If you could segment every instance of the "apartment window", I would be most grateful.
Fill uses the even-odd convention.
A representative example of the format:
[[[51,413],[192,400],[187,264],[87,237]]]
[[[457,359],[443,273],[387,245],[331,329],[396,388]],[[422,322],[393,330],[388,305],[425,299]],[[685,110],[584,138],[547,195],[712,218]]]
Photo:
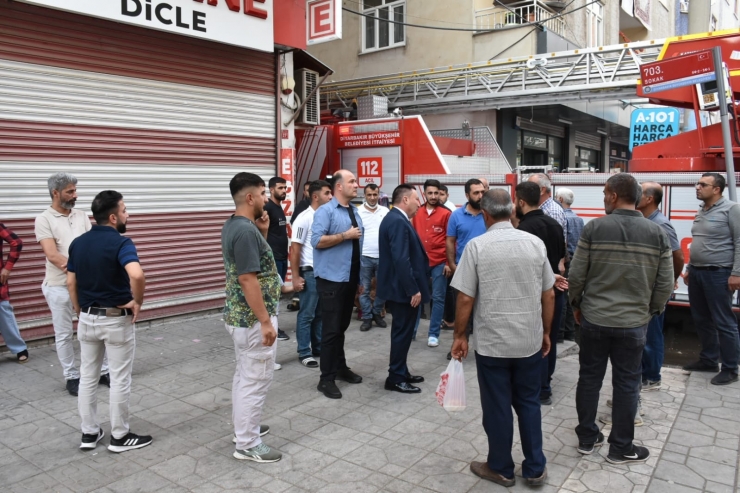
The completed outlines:
[[[604,7],[601,3],[596,2],[587,6],[587,22],[586,26],[587,32],[587,47],[596,47],[603,46],[604,42],[604,32],[603,11]]]
[[[405,22],[406,0],[363,0],[363,13],[370,17],[363,17],[362,42],[362,52],[370,52],[405,45],[405,25],[387,21]]]

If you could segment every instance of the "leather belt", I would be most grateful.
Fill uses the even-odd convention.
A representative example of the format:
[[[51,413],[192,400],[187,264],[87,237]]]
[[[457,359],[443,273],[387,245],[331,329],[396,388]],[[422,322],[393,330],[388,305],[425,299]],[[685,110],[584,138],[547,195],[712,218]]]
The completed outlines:
[[[710,271],[715,271],[723,269],[731,269],[731,267],[713,266],[695,266],[691,265],[690,268],[692,269]]]
[[[91,307],[83,310],[86,313],[91,315],[111,317],[120,317],[134,314],[131,309],[110,308]]]
[[[300,267],[299,270],[301,272],[305,272],[312,271],[314,270],[312,266],[307,266],[303,267]]]

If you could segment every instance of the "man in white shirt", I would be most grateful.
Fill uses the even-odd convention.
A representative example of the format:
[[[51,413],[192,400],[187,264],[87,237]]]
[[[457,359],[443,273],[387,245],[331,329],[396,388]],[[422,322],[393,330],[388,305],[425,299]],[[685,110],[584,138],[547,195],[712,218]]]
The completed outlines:
[[[453,212],[458,208],[453,202],[449,200],[449,191],[447,186],[442,184],[439,189],[439,203],[443,205],[447,208],[452,212]]]
[[[75,358],[73,342],[73,308],[67,286],[67,271],[68,249],[73,240],[91,229],[90,220],[84,212],[74,209],[77,198],[76,177],[67,173],[58,173],[48,178],[48,187],[52,200],[52,205],[40,214],[35,221],[35,235],[46,257],[46,272],[42,287],[42,291],[51,310],[57,353],[66,383],[66,389],[73,397],[78,395],[80,376],[79,370],[75,365]],[[107,357],[104,357],[101,370],[100,383],[110,387]]]
[[[292,226],[292,245],[290,255],[290,263],[293,274],[292,282],[294,290],[299,296],[299,308],[296,327],[297,350],[299,359],[304,366],[315,369],[319,367],[318,363],[313,356],[320,356],[321,335],[322,325],[320,301],[313,270],[313,248],[311,244],[312,226],[315,212],[318,207],[330,201],[332,197],[331,186],[327,181],[318,180],[310,183],[308,194],[311,200],[310,206],[297,217]]]
[[[372,280],[377,274],[379,254],[379,246],[378,242],[380,225],[383,219],[388,214],[389,209],[378,204],[379,196],[379,187],[374,184],[370,184],[365,187],[364,192],[365,201],[358,209],[364,228],[364,238],[361,261],[360,281],[363,289],[360,295],[360,302],[363,321],[360,330],[369,331],[373,324],[384,329],[387,325],[382,316],[384,302],[378,294],[377,289],[374,303],[370,297]]]

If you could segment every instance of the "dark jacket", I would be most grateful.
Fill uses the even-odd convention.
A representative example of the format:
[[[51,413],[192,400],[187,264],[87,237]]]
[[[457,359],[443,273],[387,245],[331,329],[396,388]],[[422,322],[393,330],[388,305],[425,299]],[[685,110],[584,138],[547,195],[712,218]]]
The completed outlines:
[[[560,274],[558,266],[561,259],[565,257],[566,248],[563,229],[556,220],[548,216],[540,209],[529,211],[520,221],[518,229],[536,236],[542,240],[546,247],[548,260],[554,273]]]
[[[401,303],[410,302],[412,296],[420,292],[424,304],[431,299],[429,284],[429,260],[417,233],[410,222],[400,210],[393,208],[381,222],[379,233],[379,262],[377,276],[378,295],[383,299]]]

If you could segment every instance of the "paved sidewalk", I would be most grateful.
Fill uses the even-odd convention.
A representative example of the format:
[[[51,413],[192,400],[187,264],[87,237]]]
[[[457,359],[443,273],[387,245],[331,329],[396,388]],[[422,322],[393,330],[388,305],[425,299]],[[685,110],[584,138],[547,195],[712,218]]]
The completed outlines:
[[[66,393],[53,345],[32,349],[30,363],[20,366],[6,353],[0,356],[0,491],[21,493],[45,492],[195,492],[312,492],[333,493],[490,492],[507,490],[478,478],[469,471],[470,460],[485,460],[488,444],[482,428],[478,387],[472,355],[466,363],[468,408],[461,413],[448,414],[433,399],[439,375],[445,368],[451,333],[443,330],[440,348],[427,348],[424,320],[408,357],[413,373],[426,376],[422,395],[408,396],[383,390],[389,354],[389,328],[361,333],[355,320],[347,333],[347,358],[353,370],[365,378],[360,386],[338,382],[344,396],[342,400],[328,400],[316,391],[319,372],[300,366],[295,349],[295,313],[281,313],[280,324],[292,338],[279,344],[278,361],[284,365],[271,387],[263,421],[272,427],[264,442],[285,452],[283,460],[270,465],[233,460],[230,387],[234,368],[233,345],[218,315],[139,330],[131,404],[131,431],[155,437],[151,446],[117,455],[106,451],[107,436],[94,452],[78,450],[80,436],[76,400]],[[738,448],[740,440],[740,385],[717,387],[708,384],[709,374],[682,375],[679,370],[664,369],[664,389],[643,394],[646,425],[636,429],[636,439],[651,449],[652,457],[646,464],[613,467],[605,462],[606,445],[597,455],[582,457],[577,453],[575,395],[578,365],[575,354],[559,359],[552,406],[543,409],[545,447],[548,460],[548,484],[536,491],[595,492],[738,492]],[[99,412],[106,421],[108,389],[101,386]],[[604,415],[611,387],[605,384],[601,401]],[[530,491],[520,478],[512,491]],[[522,462],[521,448],[515,446],[515,461]]]

